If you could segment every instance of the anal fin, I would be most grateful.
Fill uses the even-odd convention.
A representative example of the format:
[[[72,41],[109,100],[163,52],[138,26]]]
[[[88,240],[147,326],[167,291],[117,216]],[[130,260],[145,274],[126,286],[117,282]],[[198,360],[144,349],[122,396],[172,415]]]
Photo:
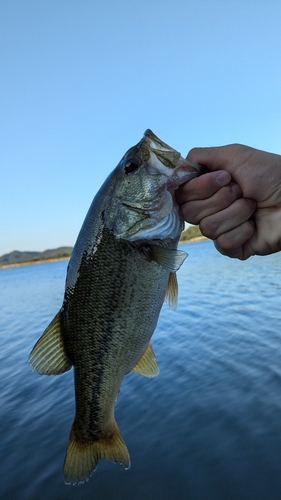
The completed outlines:
[[[165,299],[171,308],[171,309],[175,310],[177,306],[178,292],[178,286],[177,277],[175,273],[170,273],[169,276],[168,284],[166,292]]]
[[[40,374],[53,375],[57,375],[67,371],[73,366],[66,354],[62,334],[62,329],[61,312],[59,311],[36,343],[31,352],[28,360],[32,369]]]
[[[159,373],[159,367],[158,367],[156,359],[151,343],[149,342],[146,349],[139,360],[136,364],[132,370],[132,372],[136,372],[144,376],[151,378],[157,376]]]

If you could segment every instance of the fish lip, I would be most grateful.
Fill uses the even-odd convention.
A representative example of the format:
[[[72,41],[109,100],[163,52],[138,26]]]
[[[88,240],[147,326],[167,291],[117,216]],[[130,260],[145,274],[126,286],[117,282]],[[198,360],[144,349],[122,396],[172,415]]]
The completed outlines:
[[[177,188],[183,183],[206,172],[206,168],[201,165],[196,163],[180,157],[175,167],[172,172],[171,183],[178,184]]]
[[[194,173],[194,177],[202,174],[207,172],[206,168],[199,164],[183,158],[180,153],[173,148],[168,145],[160,139],[148,128],[144,133],[143,137],[143,141],[148,148],[151,154],[155,154],[160,163],[169,169],[166,173],[170,170],[168,177],[186,177],[183,175],[177,175],[181,172],[187,172],[191,174]],[[190,175],[185,179],[179,183],[185,182],[189,178],[190,180]]]
[[[151,144],[151,142],[155,143],[157,147],[155,149],[159,150],[160,149],[162,150],[173,151],[177,152],[176,151],[175,149],[171,147],[155,135],[151,130],[152,129],[148,129],[144,132],[143,137],[144,141],[149,147],[149,148],[153,147]]]

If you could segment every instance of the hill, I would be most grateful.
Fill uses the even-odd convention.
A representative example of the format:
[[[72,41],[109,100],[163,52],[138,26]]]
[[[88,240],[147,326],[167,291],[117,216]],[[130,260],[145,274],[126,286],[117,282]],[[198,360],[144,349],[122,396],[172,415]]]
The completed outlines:
[[[180,242],[186,242],[191,240],[195,238],[200,238],[205,239],[205,238],[202,234],[199,228],[199,226],[190,226],[190,227],[183,231],[181,235]]]
[[[32,251],[23,251],[25,252],[17,251],[13,251],[7,254],[2,255],[0,258],[0,267],[14,265],[19,264],[30,263],[40,261],[47,261],[51,259],[57,259],[70,257],[72,251],[72,247],[60,247],[56,249],[49,249],[42,252]]]
[[[34,251],[26,251],[22,252],[16,250],[4,255],[0,256],[0,267],[18,265],[32,263],[40,261],[46,261],[54,259],[59,259],[66,258],[70,257],[73,247],[60,247],[55,249],[49,249],[42,252]],[[192,226],[187,229],[183,231],[179,242],[187,242],[196,238],[205,238],[202,234],[198,226]]]

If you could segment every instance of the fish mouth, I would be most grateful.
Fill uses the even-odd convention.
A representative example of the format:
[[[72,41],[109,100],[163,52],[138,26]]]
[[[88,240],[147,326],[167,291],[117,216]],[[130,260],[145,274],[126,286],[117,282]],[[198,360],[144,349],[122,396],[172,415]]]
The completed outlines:
[[[144,133],[143,135],[145,140],[148,144],[150,148],[154,148],[157,150],[169,151],[173,151],[178,155],[180,156],[180,153],[179,153],[173,148],[168,145],[160,139],[149,129],[147,129]]]
[[[166,190],[172,197],[174,203],[176,203],[175,198],[175,191],[182,184],[204,173],[207,170],[202,165],[195,163],[183,158],[180,153],[156,136],[151,129],[147,129],[144,133],[142,138],[135,148],[137,149],[136,156],[140,155],[148,174],[155,175],[162,174],[162,179],[161,190]],[[126,199],[121,201],[123,205],[136,213],[140,213],[150,216],[153,214],[155,218],[159,218],[163,214],[165,204],[169,201],[168,206],[172,209],[170,197],[165,195],[165,202],[163,197],[155,196],[146,200],[130,201]],[[159,217],[155,215],[158,212]]]
[[[206,172],[206,168],[201,165],[183,158],[180,153],[157,137],[149,128],[144,133],[143,140],[150,152],[150,166],[160,173],[164,173],[169,178],[168,187],[169,190],[173,191],[179,187],[182,183]]]

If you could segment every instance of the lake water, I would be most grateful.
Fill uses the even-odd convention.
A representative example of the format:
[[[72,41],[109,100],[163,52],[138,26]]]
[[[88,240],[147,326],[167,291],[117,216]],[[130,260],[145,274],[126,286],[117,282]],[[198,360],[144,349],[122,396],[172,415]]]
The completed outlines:
[[[281,276],[281,253],[266,257],[255,257],[243,262],[229,259],[218,254],[210,241],[181,246],[190,255],[178,273],[179,289],[179,304],[175,313],[164,304],[152,341],[160,369],[159,377],[147,379],[137,374],[131,374],[124,378],[116,407],[116,419],[129,450],[132,464],[129,470],[105,460],[101,461],[90,481],[82,486],[68,486],[63,483],[62,467],[74,411],[73,370],[59,377],[38,376],[29,369],[27,357],[35,342],[61,305],[67,261],[0,270],[0,391],[1,396],[0,417],[1,448],[0,461],[0,500],[7,500],[281,500],[281,334],[280,330]]]

